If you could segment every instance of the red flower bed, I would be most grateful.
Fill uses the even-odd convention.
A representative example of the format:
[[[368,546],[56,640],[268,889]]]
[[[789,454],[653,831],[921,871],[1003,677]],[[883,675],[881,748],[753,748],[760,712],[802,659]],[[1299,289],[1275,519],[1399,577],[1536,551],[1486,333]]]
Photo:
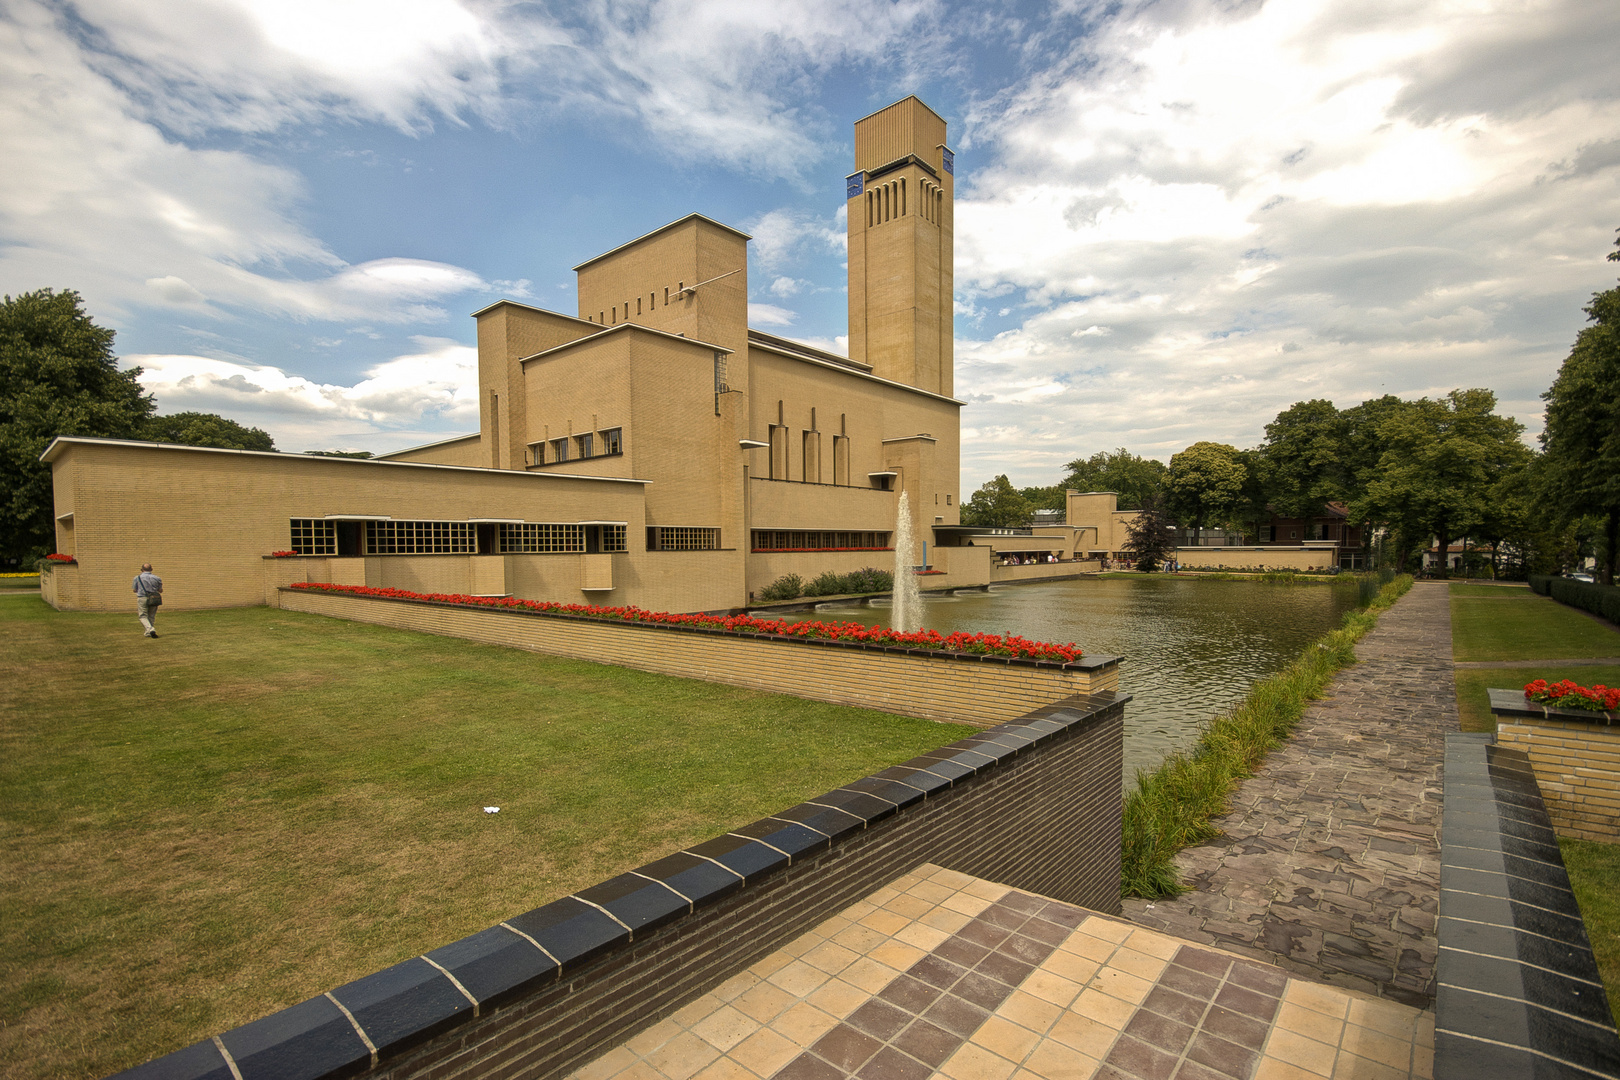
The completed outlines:
[[[1553,707],[1587,711],[1620,711],[1620,688],[1610,688],[1600,684],[1589,688],[1580,686],[1568,679],[1550,685],[1543,679],[1538,679],[1524,686],[1524,695],[1528,700]]]
[[[69,555],[57,553],[47,554],[45,558],[49,561],[61,563],[76,563],[75,557]]]
[[[277,550],[270,553],[273,558],[282,558],[297,557],[297,552],[292,550]]]
[[[290,588],[370,597],[426,600],[463,606],[552,612],[612,621],[709,628],[739,634],[784,636],[811,639],[854,641],[928,651],[944,651],[1034,659],[1063,663],[1079,659],[1084,654],[1077,645],[1033,641],[1016,635],[975,634],[960,632],[945,635],[926,629],[908,633],[854,623],[796,622],[756,618],[748,615],[724,616],[651,612],[633,607],[608,607],[495,597],[479,597],[457,594],[423,594],[397,589],[310,582],[292,584]]]

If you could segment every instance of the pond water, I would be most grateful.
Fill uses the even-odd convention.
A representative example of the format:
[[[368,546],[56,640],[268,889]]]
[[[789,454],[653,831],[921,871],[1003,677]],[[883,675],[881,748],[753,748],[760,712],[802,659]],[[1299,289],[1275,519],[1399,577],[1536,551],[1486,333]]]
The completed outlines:
[[[1088,654],[1122,655],[1121,689],[1135,696],[1126,709],[1125,778],[1132,781],[1138,768],[1152,768],[1169,753],[1195,743],[1200,725],[1243,698],[1251,684],[1282,669],[1312,641],[1338,626],[1358,600],[1353,577],[1338,584],[1294,584],[1193,579],[1189,577],[1092,578],[992,588],[988,591],[924,598],[923,626],[942,632],[963,631],[1019,634],[1037,640],[1077,643]],[[888,603],[819,605],[815,611],[782,615],[787,620],[855,621],[867,625],[888,625]]]

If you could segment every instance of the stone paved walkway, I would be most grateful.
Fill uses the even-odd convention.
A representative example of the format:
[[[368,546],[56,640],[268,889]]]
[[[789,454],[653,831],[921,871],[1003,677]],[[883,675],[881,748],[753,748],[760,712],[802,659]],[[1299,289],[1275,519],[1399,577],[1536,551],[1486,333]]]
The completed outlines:
[[[1169,901],[1126,900],[1124,916],[1139,924],[1262,960],[1310,978],[1428,1009],[1433,1001],[1444,734],[1457,729],[1448,585],[1420,583],[1381,617],[1378,626],[1357,645],[1358,663],[1340,672],[1321,701],[1312,704],[1288,743],[1268,757],[1260,772],[1239,787],[1232,812],[1215,822],[1224,835],[1177,857],[1182,879],[1195,890]]]
[[[1045,1080],[1420,1080],[1433,1076],[1433,1014],[1289,975],[1284,971],[1088,911],[927,864],[828,920],[692,1003],[576,1071],[569,1080]]]

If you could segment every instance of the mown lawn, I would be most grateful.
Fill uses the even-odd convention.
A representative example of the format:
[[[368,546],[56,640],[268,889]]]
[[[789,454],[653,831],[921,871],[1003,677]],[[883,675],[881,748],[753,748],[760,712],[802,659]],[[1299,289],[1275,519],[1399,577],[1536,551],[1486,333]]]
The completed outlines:
[[[1620,845],[1560,838],[1561,853],[1582,913],[1588,935],[1605,982],[1612,1014],[1620,1025]]]
[[[98,1077],[275,1010],[969,733],[950,725],[263,608],[161,615],[159,640],[143,639],[134,615],[58,614],[33,595],[0,596],[0,810],[6,886],[0,893],[0,942],[8,972],[0,984],[0,1057],[7,1077]]]
[[[1531,594],[1510,598],[1488,598],[1456,592],[1460,588],[1480,588],[1452,586],[1453,655],[1457,661],[1489,661],[1620,657],[1620,634],[1585,614],[1548,598]]]

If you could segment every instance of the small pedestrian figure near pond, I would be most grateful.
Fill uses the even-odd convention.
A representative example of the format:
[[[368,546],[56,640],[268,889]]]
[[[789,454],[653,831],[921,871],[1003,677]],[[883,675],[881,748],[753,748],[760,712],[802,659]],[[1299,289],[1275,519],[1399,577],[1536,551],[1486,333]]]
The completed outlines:
[[[140,571],[132,581],[132,590],[136,594],[138,616],[146,638],[158,638],[155,628],[155,620],[157,609],[162,603],[163,582],[153,571],[152,564],[143,564]]]

